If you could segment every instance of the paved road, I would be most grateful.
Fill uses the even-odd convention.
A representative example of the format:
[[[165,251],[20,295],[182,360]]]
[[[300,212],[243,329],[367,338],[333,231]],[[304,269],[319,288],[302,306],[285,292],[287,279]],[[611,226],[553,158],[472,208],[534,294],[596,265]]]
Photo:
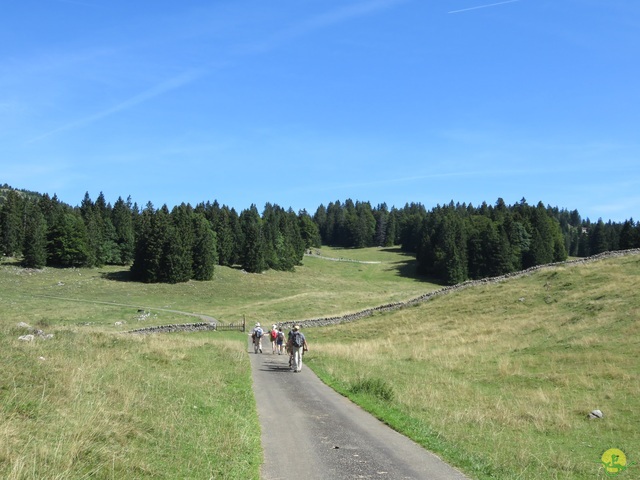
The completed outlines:
[[[269,339],[263,339],[263,354],[254,354],[249,338],[247,347],[251,360],[255,396],[262,429],[262,442],[265,458],[261,473],[262,480],[287,480],[298,478],[309,480],[375,479],[392,480],[436,480],[467,479],[464,475],[415,443],[391,429],[322,383],[314,373],[304,365],[301,373],[290,372],[287,355],[272,355]]]

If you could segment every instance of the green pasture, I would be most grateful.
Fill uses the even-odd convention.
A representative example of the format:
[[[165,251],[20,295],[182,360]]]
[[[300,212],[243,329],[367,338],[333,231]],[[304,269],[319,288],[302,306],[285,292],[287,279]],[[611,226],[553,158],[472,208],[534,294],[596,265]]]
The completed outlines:
[[[249,274],[239,269],[216,267],[213,281],[204,282],[193,281],[177,284],[145,284],[130,282],[127,268],[110,266],[92,269],[63,269],[47,268],[37,271],[26,270],[6,260],[0,278],[0,308],[5,312],[11,312],[12,321],[36,324],[69,326],[89,324],[94,329],[118,331],[160,324],[198,322],[199,318],[186,316],[175,311],[208,315],[223,323],[253,322],[260,321],[268,324],[281,321],[312,318],[348,313],[381,304],[409,299],[438,287],[413,276],[414,259],[402,254],[396,249],[367,249],[369,259],[381,263],[369,264],[330,261],[313,257],[304,257],[304,264],[292,272],[267,271],[261,274]],[[365,255],[357,250],[338,250],[359,256]],[[139,315],[139,308],[151,313],[148,317]],[[334,250],[323,248],[323,255]]]
[[[386,303],[410,299],[440,287],[412,276],[413,259],[396,249],[345,250],[322,248],[319,255],[376,263],[335,262],[310,255],[295,272],[246,273],[237,269],[217,268],[213,281],[166,285],[133,283],[124,268],[24,270],[8,258],[0,264],[0,479],[54,479],[187,478],[258,479],[261,460],[260,435],[244,333],[210,332],[133,336],[121,332],[153,325],[200,321],[181,312],[209,315],[225,323],[258,320],[266,323],[338,315]],[[617,478],[637,478],[640,458],[640,326],[640,256],[630,256],[585,264],[544,269],[525,277],[469,288],[434,298],[424,304],[342,325],[304,330],[312,346],[306,362],[324,381],[474,478],[525,479],[551,478],[566,479],[607,478],[600,460],[606,449],[617,448],[626,453],[630,467]],[[20,321],[55,336],[23,343]],[[602,420],[589,420],[586,415],[596,407],[606,414]]]
[[[313,353],[307,363],[327,383],[387,423],[432,450],[476,479],[581,479],[608,478],[601,461],[604,452],[615,447],[628,455],[628,470],[619,473],[619,478],[640,478],[640,295],[640,256],[632,256],[586,264],[545,269],[531,275],[499,283],[474,287],[438,297],[417,306],[354,323],[308,331]],[[596,408],[604,412],[604,419],[592,420],[587,415]]]

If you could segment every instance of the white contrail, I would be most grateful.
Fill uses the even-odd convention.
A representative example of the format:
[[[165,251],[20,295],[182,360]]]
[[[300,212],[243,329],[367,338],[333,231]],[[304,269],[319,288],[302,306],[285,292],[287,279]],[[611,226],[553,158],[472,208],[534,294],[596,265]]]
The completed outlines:
[[[485,8],[516,2],[521,1],[519,0],[507,0],[501,2],[473,7],[457,10],[447,12],[450,14],[458,13]]]
[[[147,101],[193,82],[203,76],[202,71],[191,70],[156,85],[143,92],[116,105],[85,117],[58,127],[36,137],[27,142],[32,143],[37,142],[58,133],[85,126],[107,117],[129,109]]]

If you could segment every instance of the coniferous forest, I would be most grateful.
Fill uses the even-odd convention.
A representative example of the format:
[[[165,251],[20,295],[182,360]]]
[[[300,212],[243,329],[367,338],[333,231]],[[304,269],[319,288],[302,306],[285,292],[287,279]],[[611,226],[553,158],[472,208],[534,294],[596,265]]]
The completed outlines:
[[[267,203],[261,213],[254,204],[240,212],[214,201],[192,206],[184,203],[169,210],[166,205],[156,209],[150,202],[142,209],[129,198],[107,203],[102,193],[93,201],[88,192],[78,206],[73,207],[60,201],[56,196],[14,189],[5,184],[0,189],[0,250],[4,256],[15,257],[27,268],[56,267],[90,267],[119,264],[129,268],[132,280],[148,283],[160,282],[175,283],[191,280],[211,280],[216,266],[236,266],[254,274],[270,269],[290,271],[301,264],[305,251],[325,245],[348,248],[397,247],[417,257],[417,273],[450,285],[468,280],[495,276],[542,264],[565,260],[568,256],[584,257],[608,251],[640,248],[640,224],[630,219],[622,223],[582,220],[577,210],[569,211],[541,204],[529,205],[525,199],[511,206],[500,199],[493,205],[476,206],[450,203],[428,210],[417,202],[398,208],[347,199],[319,206],[313,215],[304,210],[297,212]]]

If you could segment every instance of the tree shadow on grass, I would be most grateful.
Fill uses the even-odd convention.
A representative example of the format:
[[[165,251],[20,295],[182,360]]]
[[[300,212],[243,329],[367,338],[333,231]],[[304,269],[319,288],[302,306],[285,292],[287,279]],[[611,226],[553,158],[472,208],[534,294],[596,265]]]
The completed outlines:
[[[439,285],[444,285],[441,280],[431,276],[428,276],[417,273],[417,267],[418,263],[413,253],[403,251],[400,247],[389,247],[381,249],[384,251],[394,253],[402,256],[404,259],[400,261],[391,263],[389,270],[395,271],[397,275],[405,278],[409,278],[422,283],[429,283]]]
[[[122,282],[133,282],[130,271],[128,270],[122,270],[114,272],[100,272],[101,278],[108,280]]]

